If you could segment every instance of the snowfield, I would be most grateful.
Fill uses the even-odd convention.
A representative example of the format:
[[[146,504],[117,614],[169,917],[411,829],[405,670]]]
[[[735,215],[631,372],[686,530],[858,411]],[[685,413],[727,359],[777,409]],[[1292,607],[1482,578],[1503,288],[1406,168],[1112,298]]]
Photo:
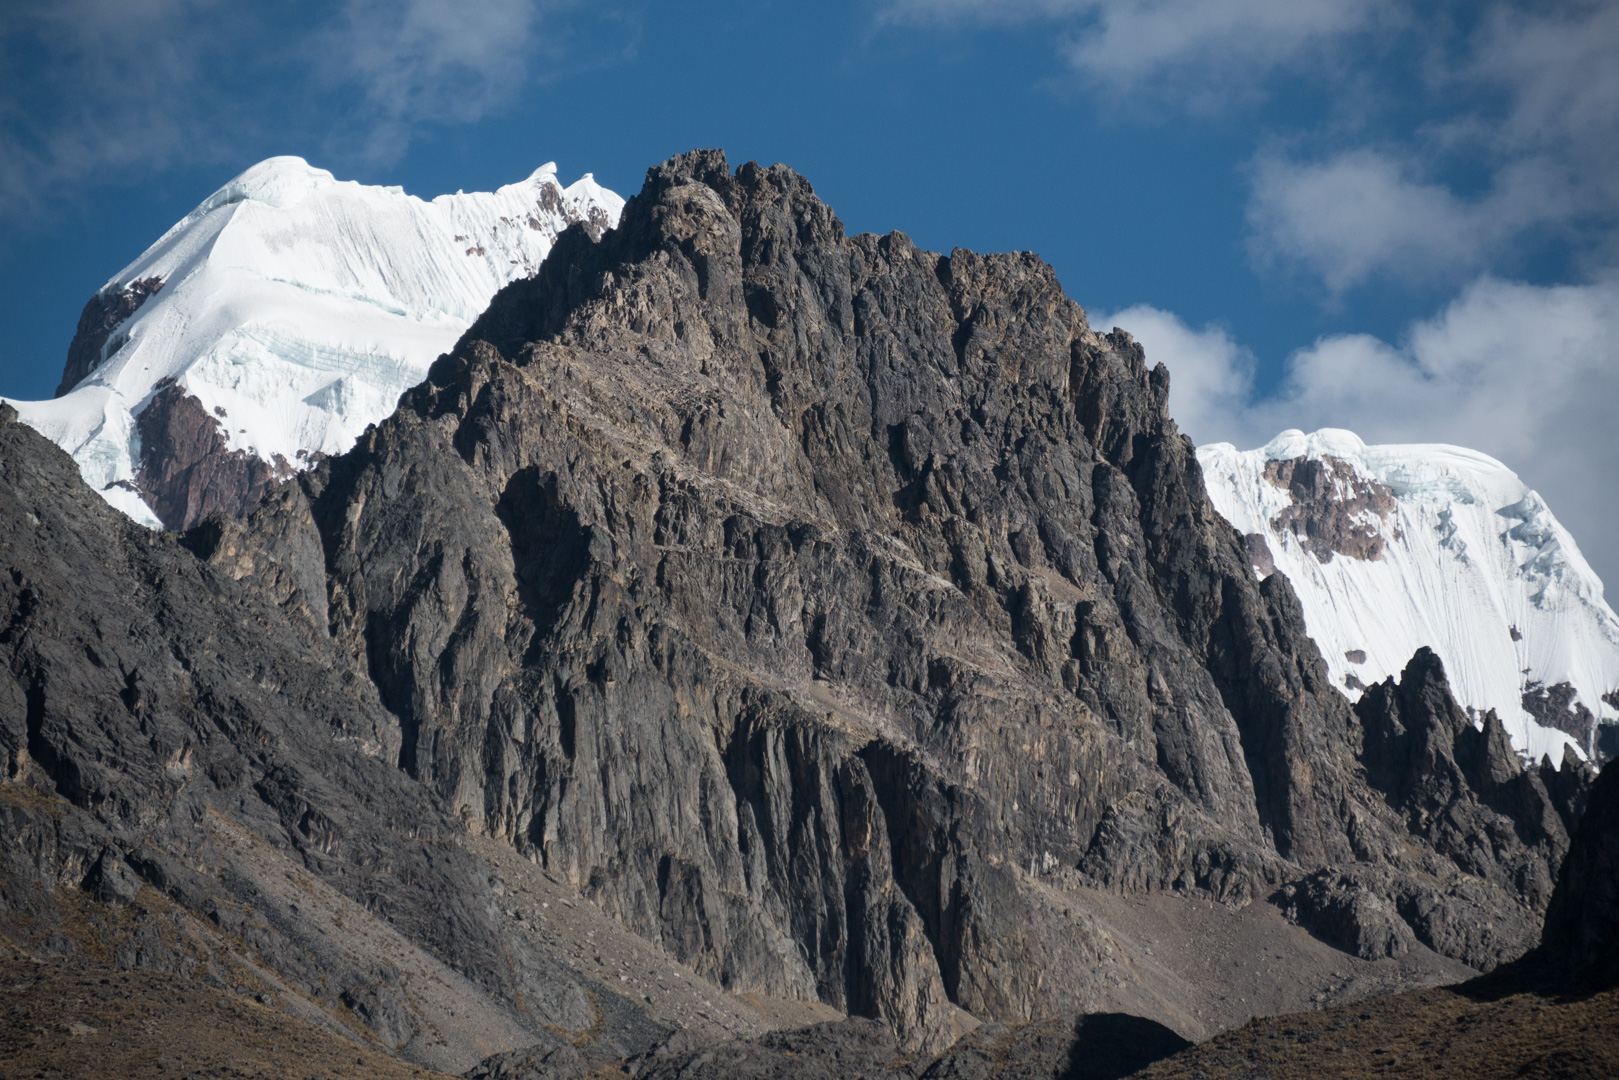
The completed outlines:
[[[1496,709],[1518,750],[1560,762],[1564,745],[1575,745],[1583,756],[1590,749],[1564,732],[1541,724],[1524,705],[1524,693],[1567,683],[1595,720],[1619,719],[1619,709],[1602,699],[1619,688],[1619,619],[1604,599],[1602,584],[1540,497],[1501,463],[1481,453],[1446,445],[1367,445],[1349,431],[1325,429],[1309,435],[1290,429],[1259,450],[1240,451],[1228,443],[1204,445],[1197,453],[1215,507],[1243,534],[1263,534],[1276,568],[1287,575],[1300,598],[1306,622],[1336,683],[1355,699],[1361,687],[1398,674],[1419,646],[1428,645],[1442,658],[1458,701],[1472,710]],[[1379,557],[1370,559],[1335,553],[1324,563],[1294,530],[1277,524],[1295,497],[1266,474],[1268,463],[1301,459],[1347,462],[1356,476],[1386,487],[1393,506],[1385,515],[1362,506],[1352,517],[1383,542]]]
[[[255,165],[217,191],[102,287],[103,295],[155,277],[163,286],[114,331],[103,350],[103,362],[66,395],[47,402],[12,401],[23,419],[73,455],[86,481],[119,509],[154,528],[159,522],[133,485],[140,454],[134,420],[162,381],[172,378],[218,419],[230,448],[301,469],[317,454],[343,453],[372,424],[392,413],[401,392],[422,380],[433,360],[450,348],[505,283],[534,274],[560,232],[576,219],[615,226],[624,200],[586,176],[564,189],[551,163],[497,192],[443,195],[429,202],[390,188],[341,181],[296,157],[276,157]]]

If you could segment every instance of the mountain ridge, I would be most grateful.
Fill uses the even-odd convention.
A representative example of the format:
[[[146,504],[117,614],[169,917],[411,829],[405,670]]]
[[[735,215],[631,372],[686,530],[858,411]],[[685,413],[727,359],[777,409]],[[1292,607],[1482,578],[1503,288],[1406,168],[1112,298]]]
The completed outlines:
[[[976,1020],[1018,1024],[1048,1016],[1132,1010],[1200,1036],[1242,1011],[1214,981],[1165,968],[1096,894],[1161,911],[1264,921],[1284,968],[1332,943],[1346,969],[1417,985],[1512,960],[1535,943],[1589,774],[1578,760],[1526,769],[1502,738],[1474,739],[1438,668],[1412,666],[1375,727],[1334,689],[1285,577],[1255,578],[1244,540],[1210,506],[1194,450],[1167,415],[1168,378],[1126,334],[1099,335],[1034,255],[921,252],[902,234],[850,237],[803,177],[701,150],[654,167],[612,231],[570,226],[534,277],[514,282],[357,446],[274,485],[246,516],[217,513],[184,534],[146,532],[92,497],[71,461],[0,408],[0,528],[5,776],[0,900],[37,953],[104,949],[123,963],[249,970],[272,999],[379,1040],[414,1061],[457,1070],[568,1034],[597,1065],[651,1052],[672,1028],[704,1031],[710,1001],[776,1000],[798,1023],[737,1019],[731,1028],[799,1026],[812,1006],[878,1022],[909,1055],[937,1055]],[[682,1013],[615,959],[634,939],[712,997]],[[607,918],[548,938],[569,896]],[[1287,985],[1297,1007],[1327,989]]]
[[[588,175],[564,189],[551,162],[496,192],[446,195],[428,201],[391,189],[342,181],[294,156],[260,162],[226,183],[109,280],[85,305],[54,401],[13,403],[26,420],[75,456],[92,488],[144,524],[186,529],[217,509],[237,514],[257,503],[269,484],[307,466],[313,458],[347,449],[368,424],[381,419],[483,308],[498,286],[539,266],[559,230],[578,220],[602,229],[614,224],[623,201]]]

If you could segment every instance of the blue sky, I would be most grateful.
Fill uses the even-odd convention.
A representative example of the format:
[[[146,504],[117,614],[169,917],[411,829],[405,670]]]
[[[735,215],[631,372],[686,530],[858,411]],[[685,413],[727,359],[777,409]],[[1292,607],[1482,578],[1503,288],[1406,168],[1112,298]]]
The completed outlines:
[[[853,231],[903,230],[925,246],[1039,251],[1094,318],[1130,328],[1173,373],[1172,409],[1194,438],[1258,445],[1284,427],[1350,426],[1371,441],[1452,441],[1494,453],[1540,489],[1605,577],[1619,580],[1619,424],[1619,4],[1372,0],[867,0],[851,3],[574,3],[549,0],[351,0],[247,6],[218,0],[11,0],[0,17],[0,302],[0,396],[47,397],[55,387],[81,305],[97,287],[225,180],[264,156],[297,153],[345,178],[398,185],[423,196],[508,183],[555,159],[564,183],[586,171],[628,196],[651,163],[692,146],[721,145],[733,160],[784,161],[808,177]]]

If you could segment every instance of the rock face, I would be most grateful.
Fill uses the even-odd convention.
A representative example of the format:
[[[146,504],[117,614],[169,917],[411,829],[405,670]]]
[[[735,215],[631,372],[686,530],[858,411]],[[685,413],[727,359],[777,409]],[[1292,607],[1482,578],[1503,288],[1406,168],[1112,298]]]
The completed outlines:
[[[1535,793],[1501,761],[1495,736],[1463,733],[1437,690],[1368,722],[1332,687],[1285,576],[1255,580],[1246,541],[1210,507],[1193,449],[1166,414],[1168,378],[1126,334],[1098,335],[1035,256],[925,253],[900,234],[851,237],[800,176],[703,151],[655,167],[613,231],[569,228],[535,277],[508,285],[463,338],[358,446],[275,488],[245,521],[214,515],[179,541],[127,527],[76,481],[70,460],[13,424],[0,424],[1,656],[8,663],[5,910],[64,927],[62,887],[108,908],[153,886],[207,939],[210,919],[287,987],[337,1000],[377,1039],[425,1061],[473,1015],[488,1075],[518,1074],[553,1047],[546,1024],[590,1034],[586,1064],[648,1052],[667,1032],[651,1015],[519,935],[467,833],[526,857],[693,971],[732,992],[824,1003],[920,1064],[957,1039],[963,1010],[1007,1025],[1092,1011],[1122,971],[1071,887],[1172,892],[1240,906],[1291,890],[1297,919],[1363,953],[1421,943],[1483,967],[1527,946],[1567,838],[1559,806],[1577,807],[1585,781],[1567,769],[1541,781],[1551,818],[1497,808]],[[311,900],[284,898],[283,880],[305,881],[382,947],[329,952]],[[1482,829],[1508,857],[1470,862],[1456,852]],[[1496,834],[1523,828],[1519,851]]]
[[[110,288],[97,292],[86,304],[81,314],[75,335],[70,344],[61,382],[54,395],[59,398],[66,394],[93,371],[105,358],[107,344],[113,333],[135,313],[146,300],[162,288],[163,279],[155,274],[133,280],[121,288]]]
[[[327,565],[332,638],[372,678],[397,725],[398,762],[475,825],[562,873],[610,913],[726,986],[819,1000],[891,1023],[906,1046],[938,1046],[948,1004],[1009,1021],[1085,1007],[1101,945],[1041,900],[1040,879],[1072,875],[1120,890],[1177,889],[1243,904],[1322,867],[1356,867],[1387,908],[1404,889],[1421,896],[1430,922],[1488,917],[1500,936],[1450,953],[1486,965],[1527,946],[1545,898],[1457,868],[1411,835],[1403,814],[1360,778],[1360,723],[1327,679],[1285,578],[1254,580],[1245,543],[1209,506],[1193,452],[1165,413],[1167,378],[1126,335],[1099,336],[1033,256],[923,253],[901,235],[850,238],[800,177],[699,152],[658,167],[605,238],[570,230],[536,278],[511,285],[385,425],[303,482]]]
[[[1581,809],[1576,801],[1588,788],[1595,774],[1571,753],[1565,757],[1561,772],[1548,761],[1526,769],[1508,740],[1499,718],[1491,711],[1477,728],[1452,697],[1441,661],[1431,650],[1422,649],[1411,659],[1398,683],[1392,678],[1368,689],[1354,708],[1364,727],[1364,758],[1369,780],[1406,819],[1409,829],[1471,874],[1498,882],[1543,909],[1549,898]]]
[[[1546,919],[1544,937],[1546,952],[1560,971],[1568,974],[1573,981],[1609,990],[1619,986],[1619,768],[1607,767],[1591,789],[1588,806],[1579,826]]]
[[[1270,523],[1275,533],[1289,532],[1321,563],[1329,563],[1336,553],[1358,560],[1378,560],[1382,555],[1385,540],[1380,529],[1396,505],[1389,487],[1359,474],[1351,463],[1331,457],[1303,457],[1267,461],[1264,471],[1265,480],[1289,493],[1291,501]]]
[[[294,468],[281,456],[269,463],[255,454],[229,450],[220,432],[219,421],[179,385],[171,381],[160,385],[149,404],[135,418],[141,449],[134,485],[159,519],[172,528],[184,530],[196,526],[212,513],[239,515],[258,505],[271,484],[290,475]]]
[[[303,566],[261,562],[252,590],[206,564],[169,534],[153,534],[117,513],[81,482],[75,462],[0,407],[0,806],[0,916],[10,948],[195,976],[355,1036],[355,1028],[415,1061],[460,1070],[500,1047],[515,1049],[539,1039],[547,1023],[577,1032],[608,1024],[614,1034],[597,1049],[612,1058],[643,1049],[668,1031],[614,989],[579,976],[514,932],[490,894],[490,871],[459,842],[465,829],[427,792],[381,755],[393,724],[369,683],[330,648],[311,612],[325,609],[317,546],[310,551],[317,577],[299,578]]]

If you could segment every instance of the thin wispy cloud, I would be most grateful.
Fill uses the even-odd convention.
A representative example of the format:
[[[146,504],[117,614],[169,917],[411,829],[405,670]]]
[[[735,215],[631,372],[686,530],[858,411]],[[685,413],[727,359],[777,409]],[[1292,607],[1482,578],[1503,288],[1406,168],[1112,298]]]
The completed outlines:
[[[535,56],[544,54],[543,16],[560,5],[550,0],[492,0],[472,6],[439,0],[348,0],[339,7],[287,8],[271,14],[216,0],[20,0],[0,15],[0,128],[10,145],[0,160],[0,215],[21,219],[37,212],[60,189],[132,179],[180,164],[241,163],[244,145],[269,135],[327,144],[335,155],[386,163],[400,156],[426,125],[474,122],[507,101],[531,80]]]
[[[1268,75],[1308,60],[1318,62],[1345,38],[1400,21],[1399,8],[1390,0],[1036,0],[894,0],[880,8],[879,19],[889,24],[1021,23],[1039,19],[1054,24],[1060,56],[1091,90],[1117,102],[1138,101],[1143,95],[1206,111],[1252,94]]]
[[[35,213],[44,197],[54,189],[122,170],[161,168],[183,153],[206,152],[207,142],[192,103],[200,83],[243,38],[242,18],[228,6],[208,0],[19,0],[0,21],[0,128],[7,134],[8,150],[0,159],[0,212],[23,217]]]
[[[348,0],[335,22],[312,35],[319,76],[331,85],[356,88],[364,101],[356,118],[366,129],[366,156],[385,160],[402,152],[416,125],[429,122],[474,122],[506,102],[529,78],[533,53],[542,45],[541,17],[550,6],[537,0],[489,0],[474,7],[451,0]]]

